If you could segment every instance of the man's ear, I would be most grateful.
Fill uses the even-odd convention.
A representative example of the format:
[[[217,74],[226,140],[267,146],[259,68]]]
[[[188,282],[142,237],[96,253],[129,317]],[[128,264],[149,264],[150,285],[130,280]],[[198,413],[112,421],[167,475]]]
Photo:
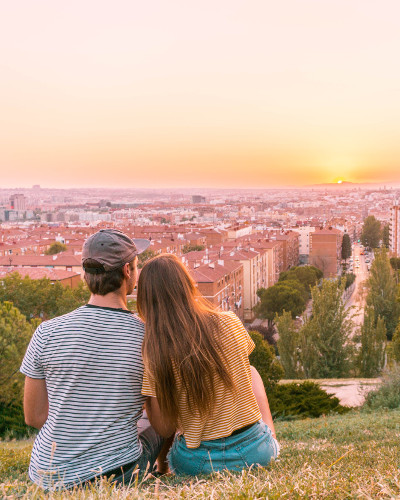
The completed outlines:
[[[129,263],[126,263],[123,267],[123,273],[125,278],[128,279],[131,277],[132,271]]]

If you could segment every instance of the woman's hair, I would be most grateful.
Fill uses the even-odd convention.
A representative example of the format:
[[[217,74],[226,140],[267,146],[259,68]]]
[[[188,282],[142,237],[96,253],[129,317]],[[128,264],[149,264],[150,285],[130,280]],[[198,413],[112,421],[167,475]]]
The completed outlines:
[[[174,254],[161,254],[148,261],[144,266],[139,277],[137,302],[138,312],[147,325],[142,349],[144,363],[150,378],[154,381],[157,399],[162,413],[171,421],[178,424],[180,414],[177,378],[181,381],[181,388],[184,392],[188,406],[203,417],[212,409],[215,398],[215,388],[213,382],[215,376],[219,377],[227,388],[234,388],[233,382],[224,362],[225,357],[218,342],[218,312],[200,294],[187,269]]]

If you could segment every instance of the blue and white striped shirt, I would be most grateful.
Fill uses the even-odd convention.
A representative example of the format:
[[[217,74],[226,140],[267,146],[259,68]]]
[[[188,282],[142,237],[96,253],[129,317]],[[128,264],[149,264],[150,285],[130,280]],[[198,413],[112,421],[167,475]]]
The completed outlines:
[[[34,443],[29,470],[30,478],[45,489],[57,489],[63,486],[68,487],[135,460],[141,455],[142,451],[137,431],[137,421],[141,416],[145,397],[141,395],[143,368],[141,350],[144,333],[144,323],[130,311],[86,305],[79,308],[68,314],[42,323],[32,337],[20,370],[28,377],[46,380],[49,403],[49,414]]]

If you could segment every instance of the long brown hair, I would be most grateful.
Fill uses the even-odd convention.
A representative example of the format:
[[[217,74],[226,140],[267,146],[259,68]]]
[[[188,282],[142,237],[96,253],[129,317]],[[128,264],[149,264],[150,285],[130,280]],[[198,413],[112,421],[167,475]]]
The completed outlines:
[[[157,399],[162,413],[171,421],[178,425],[180,413],[177,379],[181,381],[181,388],[184,392],[188,406],[203,417],[212,409],[215,398],[215,388],[213,382],[215,376],[219,377],[227,388],[234,389],[233,381],[226,367],[224,354],[218,343],[218,311],[199,294],[195,283],[186,268],[176,256],[171,254],[161,254],[148,261],[141,271],[138,283],[137,307],[140,315],[146,323],[146,331],[142,349],[144,363],[150,377],[154,381]]]

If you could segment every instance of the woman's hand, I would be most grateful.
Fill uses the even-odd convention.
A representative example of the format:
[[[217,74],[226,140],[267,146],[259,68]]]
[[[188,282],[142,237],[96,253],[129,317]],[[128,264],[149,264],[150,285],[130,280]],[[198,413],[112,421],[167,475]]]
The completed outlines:
[[[147,397],[145,407],[149,420],[152,426],[160,436],[167,438],[171,436],[175,433],[176,429],[175,425],[168,421],[161,413],[157,399],[153,397]]]

